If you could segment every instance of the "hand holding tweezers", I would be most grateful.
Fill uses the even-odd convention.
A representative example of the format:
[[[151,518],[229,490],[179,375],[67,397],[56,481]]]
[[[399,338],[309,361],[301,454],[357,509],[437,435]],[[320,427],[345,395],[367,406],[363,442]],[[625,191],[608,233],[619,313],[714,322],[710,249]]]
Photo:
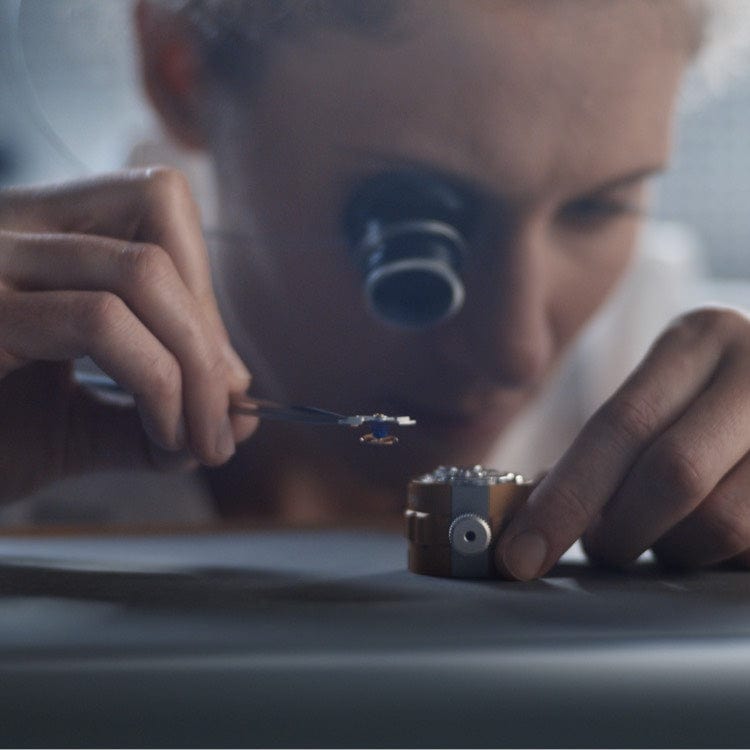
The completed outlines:
[[[234,398],[229,407],[230,413],[251,415],[259,418],[322,425],[340,425],[354,427],[360,427],[364,425],[383,426],[390,424],[401,426],[410,426],[416,424],[415,420],[405,416],[394,417],[381,414],[348,416],[325,410],[307,406],[291,406],[264,399],[247,396]],[[90,372],[76,371],[75,378],[81,384],[95,389],[122,394],[123,390],[117,383],[105,375]]]

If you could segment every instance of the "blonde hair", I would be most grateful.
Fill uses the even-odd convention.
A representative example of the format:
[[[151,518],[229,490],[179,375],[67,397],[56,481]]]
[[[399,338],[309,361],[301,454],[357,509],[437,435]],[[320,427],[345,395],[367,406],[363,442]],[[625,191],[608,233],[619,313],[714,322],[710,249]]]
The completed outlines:
[[[392,31],[401,10],[408,0],[161,0],[162,4],[172,7],[189,19],[205,45],[210,61],[221,75],[229,76],[233,74],[226,47],[238,49],[240,31],[243,43],[255,43],[255,54],[266,39],[278,33],[292,34],[324,25],[342,28],[365,34],[380,35]],[[689,85],[691,98],[701,98],[721,91],[746,72],[750,55],[750,0],[677,0],[686,6],[694,30],[695,50]],[[651,0],[658,4],[664,0]]]

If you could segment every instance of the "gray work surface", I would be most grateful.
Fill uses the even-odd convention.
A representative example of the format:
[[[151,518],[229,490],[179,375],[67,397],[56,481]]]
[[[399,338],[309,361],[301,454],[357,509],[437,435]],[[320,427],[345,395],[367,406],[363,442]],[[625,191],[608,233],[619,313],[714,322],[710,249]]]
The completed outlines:
[[[750,572],[722,570],[688,574],[667,573],[645,563],[627,574],[594,570],[578,559],[563,563],[546,579],[532,584],[446,580],[413,575],[405,569],[406,544],[401,537],[372,531],[236,533],[153,537],[4,538],[0,542],[0,739],[3,746],[433,746],[750,746]]]

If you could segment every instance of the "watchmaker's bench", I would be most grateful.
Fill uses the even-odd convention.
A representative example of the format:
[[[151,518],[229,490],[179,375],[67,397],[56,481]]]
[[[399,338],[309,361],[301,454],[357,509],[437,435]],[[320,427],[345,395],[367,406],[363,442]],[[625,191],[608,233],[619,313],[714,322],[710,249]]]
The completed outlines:
[[[532,584],[462,581],[417,576],[406,570],[406,543],[402,536],[370,532],[314,531],[127,537],[9,538],[0,539],[0,737],[2,745],[237,746],[721,746],[750,744],[750,573],[724,570],[685,575],[666,573],[644,563],[628,575],[596,571],[574,555],[544,580]]]

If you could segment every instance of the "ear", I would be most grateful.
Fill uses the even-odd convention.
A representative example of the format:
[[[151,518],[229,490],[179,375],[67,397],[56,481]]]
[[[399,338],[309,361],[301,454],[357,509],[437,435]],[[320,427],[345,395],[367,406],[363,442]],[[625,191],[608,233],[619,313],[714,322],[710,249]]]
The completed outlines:
[[[199,107],[201,83],[200,51],[187,23],[180,15],[149,0],[139,0],[135,9],[135,21],[140,50],[141,74],[145,90],[170,135],[182,146],[191,149],[203,149],[206,145],[205,133],[202,127]]]

